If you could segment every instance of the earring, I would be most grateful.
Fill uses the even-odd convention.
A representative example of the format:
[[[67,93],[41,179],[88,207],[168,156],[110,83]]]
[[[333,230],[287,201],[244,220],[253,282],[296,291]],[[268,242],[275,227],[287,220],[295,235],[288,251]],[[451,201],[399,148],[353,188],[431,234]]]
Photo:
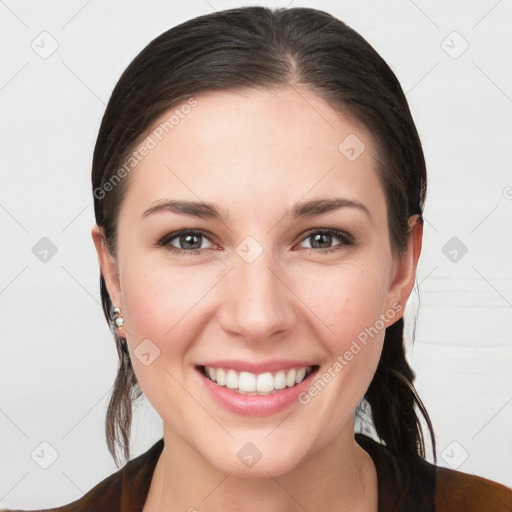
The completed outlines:
[[[121,315],[120,312],[120,308],[116,307],[112,307],[114,308],[111,311],[111,316],[110,314],[111,319],[117,328],[118,328],[122,327],[124,323],[124,319]],[[123,337],[119,337],[119,342],[121,346],[121,348],[124,354],[129,355],[128,349],[127,348],[126,341]]]
[[[111,318],[117,327],[121,327],[124,323],[124,319],[120,314],[120,310],[118,307],[114,307],[112,310],[111,314]]]

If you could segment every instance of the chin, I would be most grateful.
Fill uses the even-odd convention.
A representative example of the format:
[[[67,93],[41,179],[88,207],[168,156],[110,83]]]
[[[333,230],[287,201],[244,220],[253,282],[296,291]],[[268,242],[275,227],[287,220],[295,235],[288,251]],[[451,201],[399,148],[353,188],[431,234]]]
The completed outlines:
[[[245,440],[232,442],[230,446],[215,453],[204,454],[209,462],[220,471],[224,473],[230,473],[230,477],[249,478],[268,478],[269,475],[276,476],[288,473],[296,468],[302,459],[303,451],[303,446],[295,448],[289,444],[286,446],[274,446],[274,443]]]

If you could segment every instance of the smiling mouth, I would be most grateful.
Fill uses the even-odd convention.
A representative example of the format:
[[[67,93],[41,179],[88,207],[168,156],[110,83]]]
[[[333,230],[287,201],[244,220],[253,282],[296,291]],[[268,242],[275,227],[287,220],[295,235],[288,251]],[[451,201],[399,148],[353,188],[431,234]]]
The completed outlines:
[[[232,369],[219,368],[202,366],[195,367],[204,377],[218,385],[229,389],[242,395],[257,396],[262,396],[274,394],[284,389],[290,388],[299,384],[310,375],[318,371],[319,366],[315,365],[304,367],[291,368],[284,370],[280,370],[273,372],[267,372],[259,374],[243,371],[239,372]]]

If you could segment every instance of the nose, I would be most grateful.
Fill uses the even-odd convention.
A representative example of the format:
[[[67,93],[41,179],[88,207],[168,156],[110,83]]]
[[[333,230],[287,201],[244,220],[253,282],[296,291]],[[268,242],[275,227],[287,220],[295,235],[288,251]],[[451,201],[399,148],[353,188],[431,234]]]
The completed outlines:
[[[292,291],[293,287],[282,270],[263,252],[256,261],[249,263],[238,257],[224,284],[224,298],[221,309],[220,318],[221,325],[225,331],[243,338],[248,342],[261,343],[268,341],[275,341],[276,336],[283,336],[292,331],[296,321],[296,314],[293,305],[294,295]]]

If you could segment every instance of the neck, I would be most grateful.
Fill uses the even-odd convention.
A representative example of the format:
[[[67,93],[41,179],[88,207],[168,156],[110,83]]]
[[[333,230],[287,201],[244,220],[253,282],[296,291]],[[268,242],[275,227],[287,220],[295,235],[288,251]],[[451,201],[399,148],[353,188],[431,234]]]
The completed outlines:
[[[259,511],[278,512],[301,510],[330,510],[338,512],[377,512],[377,474],[372,458],[354,441],[353,420],[336,439],[302,461],[290,471],[281,475],[256,478],[241,477],[220,471],[205,459],[178,435],[164,428],[164,448],[156,466],[145,506],[144,512],[198,511],[202,510],[227,512],[243,510],[247,512]]]

